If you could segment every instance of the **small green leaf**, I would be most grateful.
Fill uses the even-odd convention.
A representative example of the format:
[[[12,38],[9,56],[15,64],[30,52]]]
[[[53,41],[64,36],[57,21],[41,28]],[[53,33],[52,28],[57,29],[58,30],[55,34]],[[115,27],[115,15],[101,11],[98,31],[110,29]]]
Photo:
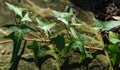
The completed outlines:
[[[78,33],[71,27],[70,30],[72,34],[74,39],[72,43],[71,41],[71,44],[69,46],[73,49],[74,48],[78,48],[80,52],[81,56],[79,62],[82,62],[86,57],[86,55],[84,45],[88,42],[84,39],[84,35],[85,34],[81,35]]]
[[[13,52],[12,56],[11,63],[15,61],[17,57],[18,53],[20,49],[21,43],[23,39],[23,38],[25,35],[26,31],[19,29],[15,28],[18,29],[10,34],[11,35],[6,36],[6,38],[9,38],[13,40],[14,44],[13,48]]]
[[[54,25],[55,27],[55,23],[45,22],[41,21],[40,19],[36,18],[37,24],[38,22],[38,27],[44,30],[47,35],[49,35],[50,31],[50,30]]]
[[[82,62],[86,57],[86,55],[84,45],[86,44],[86,40],[84,39],[84,35],[82,35],[78,34],[71,26],[70,30],[72,34],[74,39],[73,40],[70,44],[68,49],[67,47],[64,53],[67,53],[68,52],[72,49],[78,48],[80,52],[81,56],[79,62]]]
[[[120,21],[107,21],[103,22],[99,20],[95,19],[94,20],[96,24],[97,25],[93,28],[96,29],[100,30],[101,28],[102,31],[107,30],[109,30],[115,27],[120,26]]]
[[[105,27],[103,30],[109,30],[115,27],[116,27],[120,26],[120,21],[106,21],[105,23],[104,21]]]
[[[14,11],[15,13],[21,17],[23,17],[22,11],[23,12],[24,11],[28,11],[28,9],[26,8],[21,7],[13,5],[7,2],[5,2],[5,4],[9,9]]]
[[[96,24],[96,26],[94,28],[95,30],[99,30],[104,28],[105,26],[104,27],[103,22],[96,19],[93,19]]]
[[[109,33],[109,37],[110,43],[111,41],[114,45],[115,44],[120,42],[119,35],[114,33],[110,31]]]
[[[34,41],[33,44],[28,46],[28,48],[33,50],[34,54],[34,61],[36,65],[38,65],[39,59],[38,54],[39,50],[39,46],[37,41]]]
[[[74,28],[71,27],[70,30],[74,38],[75,39],[79,40],[79,38],[76,31],[75,32]]]
[[[37,41],[34,41],[33,44],[28,46],[27,48],[37,51],[36,50],[40,49],[39,48],[39,46]]]
[[[112,53],[116,53],[120,51],[119,48],[119,44],[118,43],[116,44],[112,44],[108,45],[108,50]]]
[[[40,59],[44,53],[48,50],[50,50],[50,48],[49,47],[45,45],[41,46],[39,46],[37,41],[34,41],[33,44],[29,45],[28,48],[33,50],[34,54],[34,61],[37,66],[38,64],[40,60]]]
[[[61,21],[67,25],[69,25],[68,22],[69,24],[68,20],[71,15],[72,17],[72,14],[70,13],[65,13],[67,12],[64,13],[53,10],[52,11],[57,19]]]
[[[111,44],[106,46],[105,49],[105,50],[109,53],[110,57],[113,67],[115,65],[118,60],[119,62],[120,56],[119,43],[115,43],[117,44]]]
[[[21,20],[22,21],[27,21],[32,22],[32,21],[29,16],[29,12],[28,14],[27,12]]]
[[[58,35],[58,36],[50,39],[51,41],[55,43],[58,49],[58,50],[62,50],[65,46],[65,39],[63,35]]]
[[[4,25],[4,27],[9,28],[10,28],[14,31],[12,33],[5,37],[8,38],[12,39],[14,43],[13,46],[13,52],[12,56],[11,63],[15,61],[17,56],[20,49],[21,43],[25,35],[28,30],[32,30],[33,29],[29,27],[25,24],[18,25],[12,24],[7,24],[9,25]]]

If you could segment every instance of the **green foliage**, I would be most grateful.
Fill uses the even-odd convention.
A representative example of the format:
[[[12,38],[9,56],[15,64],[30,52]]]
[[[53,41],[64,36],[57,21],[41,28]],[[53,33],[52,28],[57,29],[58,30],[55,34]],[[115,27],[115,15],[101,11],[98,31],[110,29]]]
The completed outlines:
[[[63,35],[57,35],[59,36],[49,39],[54,43],[55,43],[58,49],[58,50],[62,50],[65,46],[65,39]]]
[[[38,42],[34,41],[33,44],[29,45],[28,48],[33,50],[34,56],[34,61],[37,66],[40,60],[40,56],[41,58],[43,54],[48,50],[50,50],[50,48],[45,45],[41,46],[38,45]]]
[[[109,39],[111,43],[115,44],[120,42],[120,35],[114,33],[110,31],[109,34]]]
[[[34,54],[34,61],[37,66],[38,65],[41,57],[43,57],[43,56],[49,49],[49,51],[51,50],[55,52],[53,53],[61,56],[61,58],[68,54],[70,51],[77,50],[77,48],[80,52],[80,58],[79,62],[81,62],[87,58],[88,57],[92,57],[92,55],[86,53],[86,51],[84,47],[87,42],[84,37],[85,36],[84,34],[80,34],[75,30],[73,26],[83,25],[81,24],[84,22],[79,21],[79,20],[74,14],[72,9],[68,12],[60,12],[52,10],[52,11],[55,15],[56,18],[64,23],[66,28],[65,28],[70,38],[66,37],[65,39],[64,35],[60,34],[61,35],[56,35],[56,37],[50,38],[51,33],[50,30],[51,28],[55,26],[55,23],[47,22],[45,22],[37,18],[36,17],[36,21],[38,24],[38,28],[42,29],[42,31],[43,29],[46,35],[44,38],[46,39],[45,37],[47,36],[47,40],[48,39],[50,39],[49,46],[48,44],[45,40],[44,45],[41,46],[37,41],[35,41],[30,45],[27,47],[32,50]],[[7,38],[11,38],[13,41],[14,42],[13,49],[12,59],[11,62],[13,62],[18,58],[16,58],[18,55],[21,45],[22,41],[24,38],[25,34],[29,31],[34,31],[35,33],[35,30],[27,25],[26,23],[29,23],[25,21],[27,21],[31,22],[32,21],[29,16],[30,11],[28,11],[30,10],[19,6],[16,6],[9,3],[5,2],[5,4],[10,10],[14,11],[15,15],[16,15],[15,19],[19,19],[19,22],[15,24],[4,25],[4,27],[9,28],[13,30],[13,32],[7,36],[5,37]],[[52,44],[54,43],[56,46],[56,47]],[[51,49],[50,45],[52,45],[52,49]],[[53,49],[54,48],[53,47],[58,49],[56,50],[57,49]],[[58,53],[60,54],[57,54]],[[55,56],[56,58],[56,55]]]
[[[48,37],[49,37],[51,32],[50,33],[50,29],[54,26],[55,26],[55,23],[45,22],[41,21],[40,19],[36,18],[37,24],[38,22],[38,27],[44,30],[47,36]]]
[[[65,11],[65,13],[54,11],[56,10],[52,10],[52,11],[55,15],[56,18],[61,21],[67,25],[69,25],[68,18],[73,15],[70,13],[66,13]]]
[[[31,20],[28,16],[29,12],[28,11],[27,13],[28,9],[16,6],[9,3],[5,2],[5,6],[6,4],[9,9],[14,11],[15,13],[16,16],[17,14],[16,19],[19,15],[21,21],[18,23],[22,23],[20,24],[9,24],[2,26],[8,28],[9,28],[13,30],[14,31],[7,36],[5,36],[5,38],[9,38],[13,40],[14,44],[13,45],[13,52],[11,62],[12,63],[16,60],[21,46],[22,41],[26,33],[26,32],[31,31],[35,31],[35,30],[28,26],[27,25],[26,23],[25,25],[25,21],[31,21]]]
[[[117,62],[119,61],[120,55],[119,44],[118,43],[116,44],[111,44],[105,47],[105,51],[106,49],[108,53],[109,53],[112,64],[114,66],[116,63]]]
[[[120,26],[120,21],[107,21],[103,22],[97,19],[94,19],[94,20],[96,24],[96,27],[95,25],[94,29],[104,31],[105,30],[109,30],[115,27]]]
[[[87,42],[84,38],[84,35],[82,33],[81,35],[76,32],[73,28],[70,28],[72,34],[74,38],[71,44],[72,45],[68,45],[71,46],[73,48],[78,48],[80,52],[81,56],[79,62],[81,62],[85,59],[87,54],[85,52],[85,48],[84,47]]]
[[[106,45],[104,49],[104,50],[108,52],[111,60],[112,65],[114,66],[116,63],[120,58],[120,52],[119,47],[120,39],[120,35],[112,32],[110,31],[109,32],[109,37],[108,35],[109,39],[109,42],[110,40],[111,44]],[[113,28],[120,26],[120,21],[107,21],[103,22],[99,20],[95,19],[94,20],[96,23],[96,27],[95,25],[94,29],[102,30],[100,31],[110,30]]]
[[[12,39],[14,43],[13,48],[13,52],[12,56],[11,63],[15,61],[19,51],[21,44],[23,38],[26,32],[23,30],[16,28],[14,29],[18,30],[11,33],[11,34],[5,37],[6,38],[11,38]]]
[[[29,9],[18,6],[13,5],[9,3],[5,2],[5,5],[11,10],[15,12],[16,16],[16,18],[20,18],[22,22],[23,21],[27,21],[31,22],[32,21],[29,17]]]
[[[109,39],[111,43],[112,44],[107,45],[105,48],[105,50],[109,53],[112,64],[114,66],[119,59],[120,57],[120,53],[119,46],[120,38],[119,40],[120,36],[120,35],[116,34],[112,32],[109,32]]]
[[[72,26],[77,25],[81,25],[81,23],[73,13],[73,12],[72,8],[69,12],[70,13],[65,13],[67,12],[63,13],[59,12],[52,10],[52,11],[55,15],[56,18],[61,21],[66,25],[67,29],[65,30],[69,31],[69,29],[73,37],[73,41],[72,39],[71,42],[70,41],[69,46],[65,47],[61,52],[61,56],[63,56],[67,54],[71,49],[74,49],[78,48],[80,52],[81,56],[79,62],[81,62],[85,59],[87,54],[86,55],[84,45],[86,44],[86,40],[84,39],[84,35],[81,34],[81,35],[76,32]]]
[[[12,56],[11,63],[16,60],[16,58],[20,49],[21,43],[27,31],[34,30],[32,28],[28,27],[24,24],[20,26],[21,25],[14,25],[10,24],[12,25],[5,25],[4,27],[10,28],[14,31],[12,33],[5,37],[5,38],[9,38],[13,40],[14,43],[13,48],[13,52]]]
[[[68,27],[75,25],[81,25],[82,21],[81,23],[73,13],[73,12],[72,8],[68,13],[66,12],[62,13],[64,12],[60,12],[53,10],[52,11],[57,19],[61,21]]]

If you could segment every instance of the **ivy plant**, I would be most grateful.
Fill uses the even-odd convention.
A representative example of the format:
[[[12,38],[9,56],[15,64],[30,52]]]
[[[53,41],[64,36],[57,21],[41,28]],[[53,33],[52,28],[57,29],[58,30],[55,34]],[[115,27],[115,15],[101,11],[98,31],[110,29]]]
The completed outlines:
[[[29,12],[28,9],[18,6],[13,5],[9,3],[5,2],[5,4],[10,10],[14,11],[15,14],[17,19],[21,19],[20,20],[18,25],[17,21],[15,24],[9,24],[2,26],[8,28],[9,28],[13,30],[14,31],[7,36],[5,36],[5,38],[9,38],[13,40],[14,44],[13,45],[13,52],[11,62],[12,63],[15,61],[18,55],[21,45],[23,39],[26,33],[27,32],[31,31],[35,31],[35,30],[27,25],[27,22],[31,22],[32,21],[29,16]],[[19,18],[18,17],[19,15]]]
[[[47,45],[39,46],[39,45],[37,41],[34,41],[30,46],[29,44],[28,48],[33,50],[34,56],[34,61],[36,65],[40,65],[39,64],[40,59],[44,53],[48,50],[50,50],[50,49]]]
[[[105,47],[105,51],[106,49],[108,53],[109,53],[111,61],[113,66],[115,66],[115,64],[119,61],[120,57],[119,42],[120,44],[120,35],[118,34],[112,33],[114,32],[109,32],[109,39],[111,43],[112,44],[110,44]]]
[[[78,26],[82,25],[83,22],[79,21],[79,19],[74,15],[76,14],[74,14],[72,9],[71,8],[69,12],[60,12],[53,10],[52,11],[56,18],[63,23],[64,23],[66,31],[67,31],[68,35],[70,38],[65,37],[63,34],[59,34],[54,36],[56,37],[51,37],[51,28],[55,26],[56,23],[52,23],[48,21],[42,21],[41,19],[37,18],[36,19],[36,23],[38,24],[38,28],[43,30],[46,35],[45,37],[44,35],[44,38],[49,40],[49,43],[43,42],[45,43],[41,45],[39,42],[35,41],[30,45],[27,47],[32,50],[34,54],[34,60],[35,64],[39,66],[38,64],[39,64],[40,59],[44,53],[51,50],[50,44],[51,45],[53,46],[51,47],[58,48],[56,49],[58,50],[54,49],[55,54],[58,54],[55,52],[58,52],[62,59],[62,57],[64,57],[71,51],[79,49],[80,55],[79,63],[80,61],[80,63],[86,59],[88,57],[92,58],[92,55],[88,54],[84,46],[85,46],[87,42],[84,36],[85,36],[85,34],[81,34],[76,31],[74,27],[74,26]],[[29,9],[19,6],[16,6],[12,4],[5,2],[5,4],[9,9],[13,11],[15,15],[15,19],[17,19],[17,22],[13,24],[10,24],[4,25],[4,27],[9,28],[13,31],[7,36],[5,36],[5,38],[9,38],[12,39],[14,44],[13,45],[13,52],[11,62],[12,63],[16,61],[17,57],[20,54],[18,54],[25,36],[27,32],[32,31],[34,31],[35,32],[36,30],[32,28],[29,25],[28,27],[29,22],[32,22],[31,18],[29,17],[30,11]],[[47,35],[47,39],[46,37]],[[53,52],[53,49],[52,50]]]
[[[77,25],[82,25],[82,21],[81,23],[74,14],[72,8],[69,12],[65,12],[65,13],[52,10],[52,11],[57,19],[63,22],[67,28],[66,29],[67,31],[71,33],[73,39],[71,40],[69,41],[71,41],[68,46],[63,49],[63,51],[61,51],[61,55],[64,56],[65,55],[71,50],[76,48],[77,49],[78,48],[80,52],[80,56],[81,54],[79,62],[82,62],[86,57],[87,59],[87,54],[85,48],[84,47],[87,42],[84,38],[84,34],[80,34],[75,30],[73,26],[77,26],[75,25],[79,26]],[[59,49],[59,46],[58,47]]]
[[[106,21],[104,22],[97,19],[94,19],[95,23],[96,21],[96,26],[93,28],[101,31],[107,31],[105,30],[109,31],[108,34],[108,39],[109,37],[110,44],[107,44],[104,49],[106,51],[107,51],[110,57],[111,62],[114,67],[115,65],[117,62],[118,60],[119,62],[120,57],[119,53],[120,54],[119,46],[120,40],[120,35],[109,30],[111,30],[112,29],[120,26],[120,21]]]

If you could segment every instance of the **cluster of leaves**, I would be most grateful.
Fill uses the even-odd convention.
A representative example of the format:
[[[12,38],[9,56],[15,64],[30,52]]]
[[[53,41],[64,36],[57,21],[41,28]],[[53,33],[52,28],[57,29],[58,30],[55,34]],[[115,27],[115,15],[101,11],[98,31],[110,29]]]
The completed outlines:
[[[87,42],[84,38],[84,34],[80,34],[72,27],[75,26],[79,26],[83,23],[82,22],[81,23],[73,13],[73,12],[72,8],[68,13],[66,11],[65,13],[59,12],[52,10],[52,11],[55,15],[56,18],[64,23],[66,27],[66,30],[71,33],[70,38],[72,34],[72,38],[74,39],[70,40],[69,38],[67,41],[69,40],[69,45],[65,47],[64,48],[65,42],[64,44],[65,40],[63,36],[60,37],[62,38],[61,41],[62,39],[63,48],[62,48],[58,46],[58,48],[59,48],[61,52],[60,51],[61,56],[63,56],[67,54],[70,50],[75,49],[79,49],[81,57],[80,55],[80,59],[79,62],[81,62],[86,58],[88,57],[86,53],[86,51],[84,47]],[[56,38],[58,38],[59,41],[60,36],[57,37],[50,40],[54,40],[55,43],[57,40]],[[56,44],[57,46],[57,43]],[[59,43],[58,44],[59,46]],[[61,50],[62,49],[64,50]]]
[[[68,54],[71,50],[75,49],[79,49],[80,53],[80,58],[79,62],[81,62],[88,57],[92,57],[90,55],[86,53],[86,51],[84,47],[87,42],[84,38],[84,34],[80,34],[75,30],[73,26],[74,26],[78,25],[77,26],[82,24],[73,13],[73,12],[72,8],[69,12],[59,12],[52,10],[52,11],[57,19],[60,21],[62,21],[65,25],[66,28],[65,28],[67,32],[68,33],[70,38],[65,38],[64,35],[61,34],[51,38],[51,33],[50,29],[54,26],[55,26],[56,23],[47,22],[43,21],[38,18],[36,18],[36,22],[38,23],[38,28],[42,29],[43,31],[44,29],[45,34],[50,41],[50,44],[54,44],[53,43],[56,45],[57,51],[61,57],[63,57]],[[31,31],[35,31],[34,29],[29,26],[28,25],[29,22],[33,22],[32,21],[29,16],[30,10],[22,7],[13,5],[9,3],[5,2],[5,4],[10,10],[14,11],[16,18],[14,18],[20,21],[16,22],[16,24],[11,24],[5,25],[3,26],[9,28],[13,30],[13,32],[9,34],[9,35],[5,37],[8,38],[12,39],[14,43],[13,48],[13,52],[11,62],[12,64],[15,60],[16,61],[18,55],[22,42],[23,39],[27,32]],[[33,50],[34,56],[34,60],[36,65],[37,65],[39,61],[42,56],[46,51],[51,50],[51,49],[47,43],[43,45],[40,46],[37,41],[35,41],[30,45],[29,44],[28,48]]]
[[[28,48],[33,50],[34,56],[34,61],[36,65],[38,65],[40,60],[40,56],[41,58],[42,56],[43,55],[45,51],[50,50],[50,49],[47,45],[39,46],[38,42],[36,41],[34,41],[33,44],[29,45]]]
[[[13,48],[13,52],[11,62],[12,63],[15,61],[18,55],[18,53],[20,49],[21,43],[26,33],[26,32],[31,31],[36,31],[30,27],[25,23],[30,22],[31,22],[31,20],[28,15],[29,13],[28,9],[16,6],[13,5],[6,2],[5,1],[5,5],[11,10],[15,12],[15,15],[17,19],[20,19],[20,21],[15,23],[16,24],[10,24],[2,26],[8,28],[9,28],[13,30],[14,31],[7,36],[5,37],[8,38],[12,39],[14,43]]]
[[[107,21],[103,22],[99,20],[95,19],[94,20],[96,23],[96,27],[95,25],[94,29],[97,29],[101,31],[105,31],[105,30],[109,31],[108,37],[110,42],[112,43],[106,45],[104,49],[106,51],[107,51],[110,57],[112,65],[114,66],[117,62],[118,60],[119,62],[120,56],[120,51],[119,47],[120,39],[120,35],[111,31],[110,30],[116,27],[120,26],[120,21]]]
[[[120,35],[116,34],[112,32],[109,32],[109,39],[111,43],[112,44],[107,45],[105,48],[105,50],[109,53],[111,61],[113,66],[119,61],[120,57],[120,51],[119,47],[120,39]]]

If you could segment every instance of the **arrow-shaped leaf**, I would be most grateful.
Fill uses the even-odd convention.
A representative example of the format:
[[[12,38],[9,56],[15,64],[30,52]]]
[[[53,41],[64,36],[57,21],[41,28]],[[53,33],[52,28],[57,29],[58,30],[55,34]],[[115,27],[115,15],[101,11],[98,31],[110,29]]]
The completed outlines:
[[[12,39],[14,43],[13,48],[13,52],[12,56],[11,63],[15,61],[17,56],[20,49],[21,43],[23,39],[24,35],[25,37],[26,32],[30,30],[35,30],[29,27],[25,24],[16,25],[14,24],[10,24],[8,25],[4,25],[4,27],[9,28],[10,28],[14,31],[12,33],[5,37],[8,38]]]
[[[27,12],[21,20],[22,21],[27,21],[32,22],[32,21],[29,16],[29,12],[28,14]]]
[[[14,11],[16,13],[14,14],[18,14],[16,16],[18,19],[18,16],[21,20],[22,21],[27,21],[31,22],[32,21],[29,16],[29,9],[18,6],[16,6],[7,2],[5,2],[5,4],[9,9]]]
[[[19,29],[15,28],[18,29],[10,34],[11,35],[6,36],[6,38],[11,38],[13,40],[14,44],[13,48],[13,52],[12,56],[11,63],[15,61],[19,51],[21,44],[21,43],[26,32],[27,31],[21,30],[18,28]]]
[[[99,20],[95,19],[94,20],[96,24],[97,25],[93,28],[95,29],[99,29],[100,30],[101,28],[102,31],[107,30],[109,30],[115,27],[116,27],[120,26],[120,21],[107,21],[103,22]]]
[[[34,54],[34,61],[36,65],[38,65],[39,59],[38,55],[39,49],[40,48],[37,41],[34,41],[33,44],[28,46],[28,48],[33,50]]]
[[[69,13],[64,12],[66,13],[64,13],[53,10],[52,11],[57,19],[61,21],[67,25],[68,25],[69,22],[68,21],[69,17],[73,14]]]
[[[5,5],[11,10],[12,10],[17,14],[22,17],[23,17],[22,11],[23,12],[24,11],[28,11],[28,9],[26,8],[21,7],[13,5],[7,2],[5,2]]]
[[[41,21],[40,19],[36,18],[37,24],[38,22],[38,27],[44,30],[45,32],[45,34],[46,32],[48,36],[50,34],[50,30],[54,25],[55,27],[55,23],[45,22]]]
[[[103,22],[96,19],[93,19],[96,24],[96,27],[95,25],[94,29],[99,30],[103,29],[105,26],[104,27]]]

